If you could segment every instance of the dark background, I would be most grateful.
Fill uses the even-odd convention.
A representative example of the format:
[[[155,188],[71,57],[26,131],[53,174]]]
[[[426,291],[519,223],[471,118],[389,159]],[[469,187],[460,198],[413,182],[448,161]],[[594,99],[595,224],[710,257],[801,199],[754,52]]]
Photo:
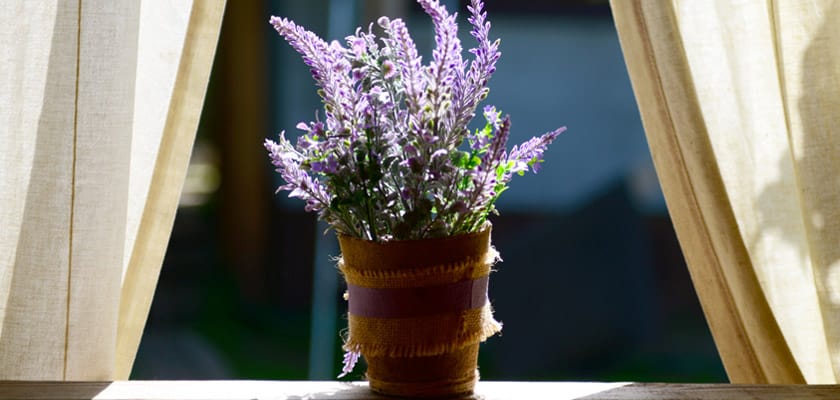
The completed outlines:
[[[673,382],[725,382],[726,377],[698,303],[658,187],[608,7],[605,1],[537,1],[487,0],[492,37],[502,37],[502,54],[488,100],[513,118],[513,144],[563,125],[569,128],[546,152],[544,168],[537,176],[516,177],[498,205],[502,214],[494,218],[493,243],[504,259],[491,278],[490,296],[498,318],[505,326],[502,334],[481,345],[480,368],[484,380],[619,380]],[[404,18],[422,53],[429,55],[434,33],[426,15],[409,0],[348,0],[230,1],[228,5],[192,162],[152,309],[132,377],[136,379],[331,379],[341,370],[338,331],[346,326],[341,284],[329,257],[339,255],[334,239],[298,201],[273,192],[279,183],[261,143],[285,128],[292,135],[296,122],[311,120],[319,104],[305,65],[268,24],[269,15],[287,16],[329,40],[343,37],[382,14]],[[458,6],[464,49],[473,47],[463,2],[447,1],[451,9]],[[361,367],[350,378],[361,379]]]

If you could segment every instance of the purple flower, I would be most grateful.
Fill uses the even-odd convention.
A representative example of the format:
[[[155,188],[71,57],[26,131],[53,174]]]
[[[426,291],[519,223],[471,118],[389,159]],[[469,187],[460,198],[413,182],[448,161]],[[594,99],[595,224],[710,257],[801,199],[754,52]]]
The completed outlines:
[[[296,197],[306,201],[307,211],[320,211],[326,209],[329,205],[329,197],[326,190],[320,182],[314,179],[301,169],[301,155],[292,146],[281,131],[278,143],[267,139],[264,144],[269,153],[272,163],[286,183],[277,189],[290,191],[289,197]]]
[[[479,166],[484,169],[492,170],[494,166],[501,164],[507,157],[506,146],[510,133],[510,119],[508,115],[502,120],[500,125],[495,127],[495,132],[490,142],[487,150],[482,159],[482,164]]]
[[[304,201],[306,210],[314,211],[340,233],[376,241],[411,239],[446,236],[475,231],[482,227],[513,173],[537,172],[546,148],[565,128],[534,138],[507,151],[511,121],[492,106],[485,106],[482,111],[487,122],[484,128],[472,133],[467,128],[479,105],[488,94],[487,85],[500,56],[498,39],[490,40],[490,27],[482,0],[470,0],[468,21],[477,44],[470,52],[474,57],[467,62],[463,59],[455,13],[450,13],[436,0],[416,0],[434,23],[435,45],[430,62],[425,67],[403,20],[382,17],[377,20],[385,35],[377,39],[371,23],[366,32],[359,28],[345,39],[345,48],[337,40],[329,43],[285,18],[271,17],[271,24],[302,57],[316,84],[324,105],[324,118],[296,125],[302,132],[294,147],[281,132],[278,142],[266,140],[265,145],[274,166],[285,182],[278,188]],[[348,352],[346,364],[357,360],[358,356]]]
[[[496,130],[501,126],[502,120],[499,118],[500,114],[496,109],[495,106],[488,105],[483,108],[483,114],[488,124],[492,125]]]
[[[346,52],[336,40],[328,44],[313,33],[297,25],[292,21],[285,18],[271,17],[270,22],[278,33],[285,38],[294,49],[303,56],[305,63],[311,67],[310,71],[318,86],[323,89],[319,92],[324,101],[328,127],[332,130],[339,130],[350,124],[353,118],[353,104],[355,100],[349,75],[350,63],[344,56]]]
[[[382,64],[382,69],[383,75],[385,79],[391,79],[395,76],[396,70],[396,68],[393,62],[389,60],[385,60]]]
[[[491,41],[489,37],[490,23],[486,18],[487,14],[483,11],[484,5],[481,0],[471,0],[467,8],[471,15],[467,19],[473,27],[470,33],[476,39],[478,46],[469,50],[475,57],[471,62],[462,82],[461,95],[456,98],[454,104],[454,126],[466,125],[473,118],[476,107],[489,93],[487,86],[490,78],[495,71],[495,65],[502,54],[498,51],[500,40]]]
[[[342,373],[336,377],[338,379],[342,378],[352,372],[360,357],[361,353],[357,351],[347,351],[344,355],[343,360],[343,364]]]
[[[445,136],[453,130],[451,128],[455,122],[452,117],[451,108],[445,104],[460,101],[460,99],[453,99],[453,89],[460,73],[463,69],[463,63],[461,55],[462,49],[458,34],[458,26],[456,20],[457,14],[450,15],[438,0],[417,0],[423,9],[432,19],[435,29],[435,37],[436,47],[433,52],[433,60],[429,66],[429,73],[431,77],[429,98],[433,112],[436,118],[436,128]],[[457,95],[461,96],[460,90]]]
[[[562,127],[555,130],[533,138],[525,142],[518,146],[514,146],[510,153],[508,160],[513,162],[514,165],[510,172],[516,172],[527,171],[529,166],[532,168],[534,173],[538,172],[540,168],[540,163],[543,161],[542,156],[548,145],[552,143],[554,139],[567,129]]]
[[[354,54],[357,58],[361,58],[365,54],[367,50],[366,46],[366,42],[364,38],[358,37],[352,37],[351,42],[351,46]]]
[[[356,82],[360,81],[364,79],[366,75],[366,68],[354,68],[352,71],[352,77],[355,82]]]

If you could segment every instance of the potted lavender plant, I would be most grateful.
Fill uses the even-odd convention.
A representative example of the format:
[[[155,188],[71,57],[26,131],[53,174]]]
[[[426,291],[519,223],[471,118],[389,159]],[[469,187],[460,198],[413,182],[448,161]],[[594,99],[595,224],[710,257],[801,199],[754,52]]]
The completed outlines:
[[[403,20],[381,17],[377,22],[385,34],[377,39],[371,26],[346,38],[346,48],[336,41],[328,43],[286,18],[272,17],[270,23],[302,57],[311,70],[324,106],[324,119],[296,125],[303,133],[293,145],[281,132],[278,141],[265,141],[273,165],[286,183],[277,188],[305,201],[305,210],[315,212],[337,232],[342,254],[339,265],[347,283],[349,331],[345,339],[345,375],[362,355],[368,363],[367,377],[373,390],[392,395],[423,397],[471,393],[478,376],[476,371],[478,344],[502,328],[493,318],[487,295],[487,277],[498,256],[490,243],[489,215],[496,212],[495,203],[513,175],[539,169],[544,150],[565,128],[546,133],[507,150],[511,120],[491,106],[484,106],[485,127],[470,133],[468,126],[480,102],[488,96],[487,83],[500,56],[498,40],[491,40],[482,1],[472,0],[468,7],[472,35],[477,41],[472,60],[463,60],[455,14],[451,14],[436,0],[417,0],[434,22],[436,47],[429,65],[423,65]]]

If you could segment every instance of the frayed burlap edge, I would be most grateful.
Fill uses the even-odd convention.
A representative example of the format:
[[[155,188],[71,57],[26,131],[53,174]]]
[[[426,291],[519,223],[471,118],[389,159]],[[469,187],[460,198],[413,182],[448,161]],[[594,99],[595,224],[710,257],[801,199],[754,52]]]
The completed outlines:
[[[502,325],[492,317],[492,309],[489,303],[482,307],[451,314],[409,318],[371,318],[349,315],[349,330],[343,347],[347,351],[361,352],[365,357],[387,356],[392,357],[416,357],[433,356],[455,351],[463,347],[483,342],[491,336],[501,331]]]
[[[488,275],[491,271],[492,266],[499,260],[499,254],[492,246],[487,252],[479,257],[473,258],[460,262],[409,269],[376,270],[355,268],[345,263],[343,258],[338,259],[338,267],[348,283],[360,286],[376,288],[397,288],[429,286],[456,282],[467,279],[474,279]]]

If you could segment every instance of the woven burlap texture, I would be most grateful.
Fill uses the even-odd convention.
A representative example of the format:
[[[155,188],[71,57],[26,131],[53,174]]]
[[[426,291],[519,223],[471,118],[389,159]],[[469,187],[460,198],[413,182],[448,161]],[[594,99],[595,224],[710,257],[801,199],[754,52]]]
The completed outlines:
[[[449,238],[385,243],[379,243],[344,237],[339,237],[342,253],[338,266],[348,283],[371,288],[405,288],[441,285],[488,276],[494,263],[498,260],[498,253],[490,245],[490,228],[482,232]],[[367,357],[422,357],[439,355],[482,342],[501,330],[501,324],[494,319],[489,302],[482,307],[444,314],[405,318],[374,318],[348,314],[349,327],[344,346],[347,351],[358,351]]]

